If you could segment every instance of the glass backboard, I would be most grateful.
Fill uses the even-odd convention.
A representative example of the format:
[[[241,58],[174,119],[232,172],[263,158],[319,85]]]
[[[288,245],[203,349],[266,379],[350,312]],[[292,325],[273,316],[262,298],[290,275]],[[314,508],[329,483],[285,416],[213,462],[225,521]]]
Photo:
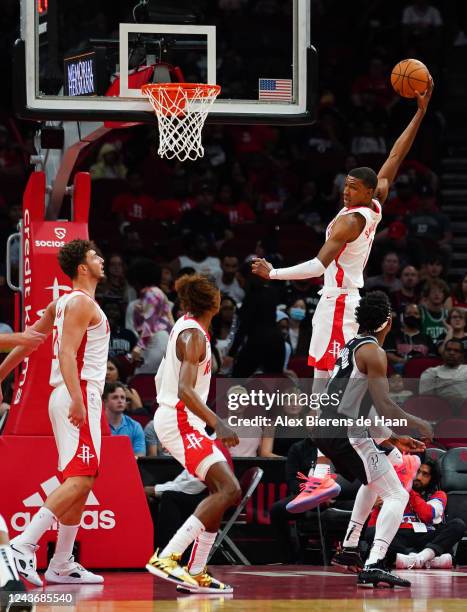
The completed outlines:
[[[316,52],[310,43],[310,0],[85,0],[21,0],[22,28],[15,55],[15,97],[18,114],[24,117],[39,119],[115,120],[153,122],[154,118],[149,103],[141,93],[141,86],[148,82],[185,82],[218,83],[222,89],[210,115],[210,121],[247,123],[296,124],[312,122],[316,86]]]

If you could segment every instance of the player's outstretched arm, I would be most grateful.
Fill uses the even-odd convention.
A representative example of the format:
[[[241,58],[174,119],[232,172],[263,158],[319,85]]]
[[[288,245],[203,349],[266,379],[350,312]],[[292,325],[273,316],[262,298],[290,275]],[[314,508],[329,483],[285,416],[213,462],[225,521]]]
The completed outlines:
[[[374,344],[368,344],[361,347],[358,352],[357,365],[360,370],[367,373],[368,379],[368,388],[375,407],[379,415],[392,419],[406,419],[408,426],[417,430],[422,438],[433,439],[433,433],[431,425],[426,421],[410,414],[406,412],[395,403],[392,400],[389,395],[389,384],[387,378],[387,358],[384,350]]]
[[[71,398],[68,420],[78,428],[86,422],[86,410],[82,394],[78,370],[77,355],[80,346],[87,329],[95,317],[96,309],[92,301],[84,296],[75,296],[68,302],[65,309],[61,341],[58,351],[60,370],[64,381]]]
[[[9,373],[37,348],[36,339],[39,338],[39,344],[43,342],[52,331],[55,317],[55,302],[50,302],[41,318],[24,332],[20,334],[15,334],[15,336],[22,336],[22,342],[14,348],[0,365],[0,383],[4,380]],[[34,340],[32,342],[27,339],[29,338]]]
[[[314,259],[290,267],[274,269],[271,264],[264,259],[255,259],[252,263],[252,272],[265,279],[282,280],[298,280],[322,276],[329,265],[339,254],[348,242],[355,240],[360,234],[364,227],[365,221],[363,217],[357,213],[339,217],[333,226],[329,237]]]
[[[379,200],[381,204],[386,200],[390,187],[393,182],[401,164],[410,150],[423,119],[426,113],[433,89],[434,85],[432,78],[427,91],[422,94],[416,91],[417,103],[417,111],[409,124],[393,145],[388,157],[378,173],[378,184],[375,193],[375,197]]]
[[[225,425],[207,405],[202,400],[195,389],[199,364],[205,358],[206,346],[206,342],[202,333],[196,329],[189,329],[180,333],[177,339],[176,347],[177,357],[181,362],[178,387],[178,396],[187,408],[213,429],[216,430],[217,435],[227,447],[238,445],[239,441],[237,434]]]
[[[46,337],[45,334],[35,331],[32,327],[28,327],[24,332],[0,334],[0,347],[3,349],[12,349],[18,347],[22,347],[34,350],[43,343]]]

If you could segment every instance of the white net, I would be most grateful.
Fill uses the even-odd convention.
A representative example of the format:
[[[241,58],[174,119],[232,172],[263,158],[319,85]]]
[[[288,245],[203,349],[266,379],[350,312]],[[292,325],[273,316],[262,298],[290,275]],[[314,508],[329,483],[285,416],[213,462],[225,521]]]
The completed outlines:
[[[177,158],[181,161],[195,160],[205,155],[201,140],[202,129],[208,113],[220,90],[220,86],[216,85],[192,84],[181,84],[155,85],[151,84],[143,86],[142,91],[149,99],[157,116],[159,129],[159,143],[158,154],[169,159]]]

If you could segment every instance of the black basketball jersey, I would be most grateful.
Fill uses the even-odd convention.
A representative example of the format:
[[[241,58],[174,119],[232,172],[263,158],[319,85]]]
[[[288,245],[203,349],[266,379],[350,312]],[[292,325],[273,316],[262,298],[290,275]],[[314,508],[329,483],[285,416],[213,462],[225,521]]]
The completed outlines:
[[[368,380],[367,375],[360,372],[356,366],[355,357],[356,351],[362,346],[366,344],[374,344],[378,345],[376,338],[370,335],[363,336],[359,335],[350,340],[341,351],[337,360],[330,379],[326,388],[326,393],[332,398],[339,397],[338,405],[330,405],[327,407],[322,407],[322,415],[326,416],[332,413],[341,415],[355,419],[361,416],[366,417],[371,407],[371,402],[368,392]]]

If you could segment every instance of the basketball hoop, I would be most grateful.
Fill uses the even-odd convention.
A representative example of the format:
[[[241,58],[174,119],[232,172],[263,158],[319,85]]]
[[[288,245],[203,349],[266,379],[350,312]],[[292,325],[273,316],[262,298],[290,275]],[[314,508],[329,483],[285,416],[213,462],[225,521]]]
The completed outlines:
[[[157,117],[159,129],[159,143],[158,154],[169,159],[178,158],[181,162],[189,159],[193,161],[204,155],[204,149],[201,143],[201,135],[206,117],[221,89],[220,85],[213,85],[192,83],[143,84],[142,93],[148,97]]]

